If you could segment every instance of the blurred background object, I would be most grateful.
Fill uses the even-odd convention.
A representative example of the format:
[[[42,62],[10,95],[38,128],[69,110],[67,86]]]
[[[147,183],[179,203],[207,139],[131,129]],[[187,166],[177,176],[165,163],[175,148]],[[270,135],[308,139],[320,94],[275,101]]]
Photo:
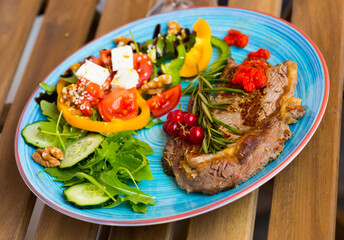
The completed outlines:
[[[148,16],[147,17],[152,15],[161,13],[175,10],[195,7],[202,6],[216,6],[218,5],[217,0],[156,0],[156,2],[152,9],[149,10],[146,16]]]

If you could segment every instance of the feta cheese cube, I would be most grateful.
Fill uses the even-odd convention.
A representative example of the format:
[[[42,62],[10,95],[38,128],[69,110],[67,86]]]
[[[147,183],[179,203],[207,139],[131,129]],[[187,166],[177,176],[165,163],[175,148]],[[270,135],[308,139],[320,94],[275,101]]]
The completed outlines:
[[[133,69],[133,52],[131,47],[127,45],[126,46],[115,48],[111,50],[111,55],[113,71],[116,71],[120,69],[121,68]]]
[[[109,73],[108,69],[102,67],[92,62],[93,61],[86,60],[84,64],[80,66],[80,67],[75,74],[76,75],[78,79],[84,78],[88,80],[101,86],[104,84],[105,80],[109,77],[110,73]]]
[[[120,68],[117,72],[112,81],[111,84],[113,88],[119,87],[127,89],[130,89],[134,87],[138,84],[139,76],[136,70],[124,68]]]

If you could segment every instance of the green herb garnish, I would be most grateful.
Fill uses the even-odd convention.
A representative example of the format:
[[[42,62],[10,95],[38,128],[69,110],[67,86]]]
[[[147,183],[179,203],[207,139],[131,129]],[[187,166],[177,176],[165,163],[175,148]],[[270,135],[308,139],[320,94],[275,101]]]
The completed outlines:
[[[204,134],[201,150],[207,154],[210,153],[214,153],[227,147],[228,144],[236,142],[225,138],[224,133],[219,130],[220,126],[222,126],[231,131],[237,134],[241,134],[241,131],[234,127],[227,125],[213,116],[210,109],[227,110],[229,109],[220,106],[234,104],[229,102],[212,103],[211,100],[212,95],[217,91],[228,91],[238,93],[244,93],[244,91],[240,89],[226,88],[213,86],[218,82],[223,82],[226,80],[218,78],[221,74],[221,70],[225,67],[225,63],[223,59],[219,59],[209,66],[210,70],[199,73],[197,77],[192,80],[182,93],[184,95],[188,94],[194,97],[192,109],[192,113],[198,115],[198,122],[203,130]]]
[[[138,46],[138,45],[131,30],[129,31],[133,40],[135,46],[136,52],[136,53],[140,53]]]

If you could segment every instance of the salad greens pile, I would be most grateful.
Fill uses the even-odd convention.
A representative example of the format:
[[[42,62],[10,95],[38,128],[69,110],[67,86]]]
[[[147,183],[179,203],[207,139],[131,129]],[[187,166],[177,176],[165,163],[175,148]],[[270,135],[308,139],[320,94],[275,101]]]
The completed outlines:
[[[67,168],[56,167],[43,169],[51,176],[57,178],[53,181],[63,182],[63,187],[69,187],[64,192],[66,200],[81,208],[100,207],[112,208],[123,202],[127,202],[134,211],[145,213],[148,205],[154,205],[154,197],[138,189],[137,183],[143,180],[152,180],[153,178],[148,159],[146,155],[153,154],[153,149],[146,143],[134,137],[135,131],[130,130],[121,132],[114,134],[102,134],[103,140],[98,147],[95,148],[93,153],[71,167]],[[39,130],[46,138],[51,137],[55,140],[56,146],[62,149],[68,149],[78,139],[84,138],[88,136],[100,135],[73,127],[64,120],[62,115],[58,110],[55,104],[43,100],[39,103],[43,114],[47,117],[47,121],[39,121],[40,125]],[[106,200],[96,204],[81,204],[70,199],[67,193],[68,189],[80,185],[86,182],[90,183],[93,188],[88,187],[84,189],[82,194],[86,193],[94,197],[95,193],[101,196]]]

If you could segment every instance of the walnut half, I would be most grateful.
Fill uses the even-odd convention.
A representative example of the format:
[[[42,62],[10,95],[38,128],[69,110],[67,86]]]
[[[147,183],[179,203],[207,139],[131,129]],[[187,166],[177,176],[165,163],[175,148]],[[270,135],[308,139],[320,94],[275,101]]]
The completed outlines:
[[[177,22],[173,20],[172,20],[168,22],[168,33],[174,34],[174,35],[180,32],[182,28],[180,24]]]
[[[62,160],[64,157],[63,152],[58,148],[49,146],[44,149],[37,149],[32,155],[33,160],[39,164],[45,167],[52,168],[52,167],[56,167],[60,165],[60,161],[58,160]]]
[[[159,93],[160,93],[164,90],[164,86],[170,84],[172,81],[172,77],[169,75],[161,75],[157,77],[148,82],[144,83],[141,88],[142,91],[148,93],[146,94],[153,95]]]

